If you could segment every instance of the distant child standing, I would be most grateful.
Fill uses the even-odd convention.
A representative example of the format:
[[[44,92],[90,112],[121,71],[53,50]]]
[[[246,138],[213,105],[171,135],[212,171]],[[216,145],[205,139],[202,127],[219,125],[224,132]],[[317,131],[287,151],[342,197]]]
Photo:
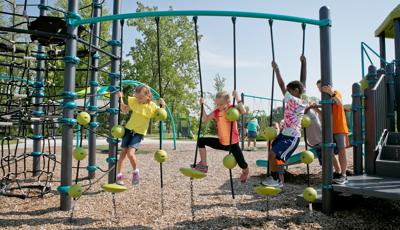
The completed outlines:
[[[218,138],[210,137],[203,137],[199,138],[198,143],[199,151],[201,160],[198,164],[191,166],[196,170],[206,173],[208,172],[207,155],[205,146],[208,146],[214,149],[229,151],[230,149],[239,166],[242,170],[242,173],[240,177],[240,181],[244,183],[248,180],[249,170],[248,165],[245,160],[242,152],[239,146],[239,134],[236,121],[232,122],[228,121],[225,116],[228,109],[233,107],[230,101],[229,95],[226,91],[222,91],[217,93],[215,100],[216,108],[212,113],[208,114],[204,113],[202,119],[205,123],[212,120],[216,120],[218,134]],[[240,114],[245,114],[245,109],[240,100],[237,92],[233,90],[232,96],[237,100],[238,107]],[[200,98],[200,103],[203,104],[205,103],[203,98]],[[231,125],[232,127],[232,139],[230,143],[231,131]]]
[[[257,132],[259,128],[258,122],[257,118],[254,118],[249,121],[247,126],[248,134],[248,150],[257,150],[256,149],[256,144]],[[251,149],[250,147],[250,143],[253,142],[253,148]]]
[[[122,91],[118,93],[121,104],[121,111],[125,113],[132,112],[129,120],[125,126],[125,133],[121,143],[122,150],[117,165],[117,184],[124,184],[123,179],[122,168],[124,160],[128,157],[133,170],[132,175],[132,184],[134,185],[139,183],[140,176],[139,175],[139,170],[137,167],[137,163],[136,152],[139,148],[140,144],[147,132],[150,120],[155,115],[155,111],[159,108],[152,100],[152,94],[148,87],[144,85],[140,85],[135,88],[134,96],[128,98],[128,104],[124,104]],[[165,108],[165,101],[160,97],[159,102],[162,108]]]

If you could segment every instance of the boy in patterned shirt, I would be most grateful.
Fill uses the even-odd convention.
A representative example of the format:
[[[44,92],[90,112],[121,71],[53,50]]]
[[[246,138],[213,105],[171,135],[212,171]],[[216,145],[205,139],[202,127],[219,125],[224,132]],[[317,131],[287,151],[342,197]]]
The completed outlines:
[[[307,100],[302,99],[305,91],[304,85],[299,81],[293,81],[286,85],[283,80],[278,66],[275,62],[272,62],[272,68],[274,69],[278,83],[284,96],[285,106],[283,129],[273,142],[271,151],[268,156],[268,160],[271,172],[271,176],[262,182],[261,184],[276,187],[283,187],[283,183],[279,180],[279,176],[277,164],[277,160],[281,160],[285,162],[289,159],[297,147],[299,143],[301,135],[301,121],[305,110],[308,105]],[[305,62],[305,57],[300,60]]]

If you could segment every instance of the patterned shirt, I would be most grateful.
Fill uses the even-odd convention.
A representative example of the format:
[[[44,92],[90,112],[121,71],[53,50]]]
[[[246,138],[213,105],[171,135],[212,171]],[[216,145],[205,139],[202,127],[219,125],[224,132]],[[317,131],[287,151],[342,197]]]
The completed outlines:
[[[285,95],[284,99],[285,103],[284,122],[282,133],[284,135],[294,137],[301,137],[301,121],[304,114],[305,109],[307,105],[307,101],[299,98],[295,97],[288,92],[286,92]]]

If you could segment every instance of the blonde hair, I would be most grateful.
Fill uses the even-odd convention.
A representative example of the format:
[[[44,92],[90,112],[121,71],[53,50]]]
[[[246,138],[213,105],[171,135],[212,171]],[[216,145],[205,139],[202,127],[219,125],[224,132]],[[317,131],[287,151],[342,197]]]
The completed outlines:
[[[230,97],[227,91],[221,91],[217,93],[216,96],[217,99],[221,98],[228,102],[230,102]]]
[[[145,85],[140,85],[135,88],[135,93],[139,93],[143,92],[147,97],[148,95],[148,98],[146,102],[149,103],[152,101],[152,94],[149,88]]]

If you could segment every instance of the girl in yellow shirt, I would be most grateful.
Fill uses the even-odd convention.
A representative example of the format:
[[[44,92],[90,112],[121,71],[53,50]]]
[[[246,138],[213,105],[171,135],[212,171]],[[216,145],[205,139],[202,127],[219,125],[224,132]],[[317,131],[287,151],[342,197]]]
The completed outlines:
[[[123,184],[123,180],[124,178],[121,169],[127,156],[133,169],[132,176],[132,184],[134,185],[139,183],[139,170],[137,167],[137,159],[135,154],[138,149],[143,138],[146,135],[150,120],[155,114],[158,107],[152,100],[152,94],[148,87],[144,85],[136,86],[135,92],[133,97],[128,97],[128,104],[125,104],[122,98],[123,96],[122,92],[118,93],[121,104],[121,111],[125,113],[132,111],[131,116],[125,127],[125,133],[121,143],[122,151],[117,166],[117,184]],[[165,101],[160,97],[159,102],[162,108],[165,108]]]

